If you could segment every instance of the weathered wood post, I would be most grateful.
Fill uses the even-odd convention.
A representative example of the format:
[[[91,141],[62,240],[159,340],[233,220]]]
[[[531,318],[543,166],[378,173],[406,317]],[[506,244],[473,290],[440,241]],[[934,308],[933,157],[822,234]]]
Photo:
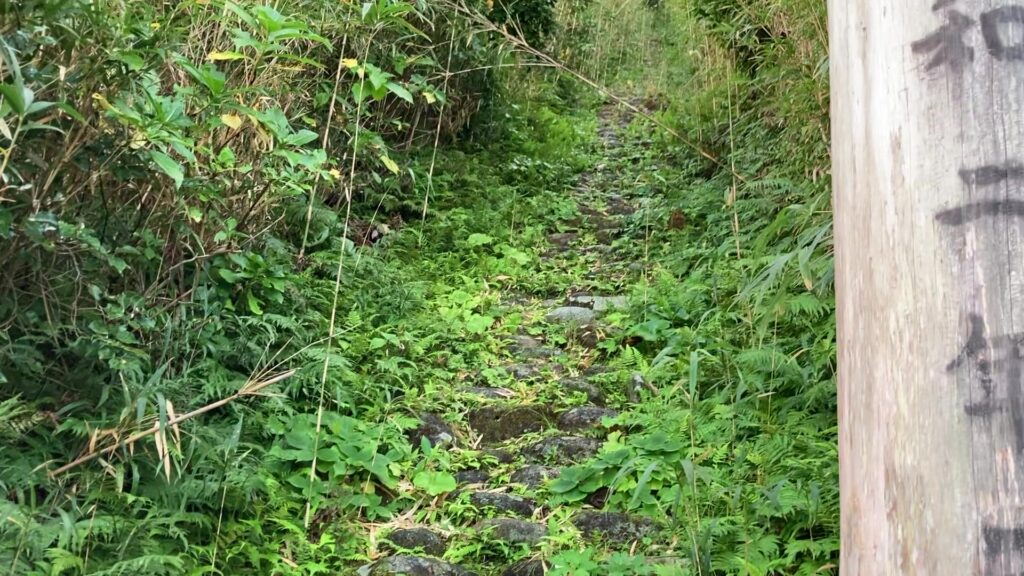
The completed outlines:
[[[830,0],[834,184],[840,377],[839,398],[842,519],[842,574],[852,576],[910,575],[1024,575],[1024,181],[1024,0]]]

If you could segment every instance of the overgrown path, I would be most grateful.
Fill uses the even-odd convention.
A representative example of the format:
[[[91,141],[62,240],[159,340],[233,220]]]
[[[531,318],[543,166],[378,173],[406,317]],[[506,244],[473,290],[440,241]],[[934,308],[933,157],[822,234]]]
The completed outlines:
[[[627,278],[636,278],[641,263],[627,261],[616,248],[615,241],[625,233],[636,210],[635,199],[609,185],[630,175],[605,173],[623,151],[620,135],[632,118],[612,105],[599,110],[598,133],[602,159],[571,190],[579,215],[564,222],[562,230],[548,235],[549,248],[541,258],[541,266],[571,277],[569,285],[618,286],[618,290],[602,293],[576,288],[561,299],[510,298],[504,313],[522,315],[525,320],[505,350],[505,366],[488,374],[476,375],[450,389],[449,405],[466,407],[457,423],[439,413],[422,412],[420,425],[409,438],[416,447],[428,441],[439,451],[479,451],[476,465],[456,473],[458,489],[443,498],[468,505],[464,523],[456,525],[446,521],[416,521],[414,512],[391,524],[380,549],[393,553],[360,570],[371,575],[457,576],[471,574],[513,576],[545,575],[544,543],[577,541],[594,550],[646,553],[658,539],[659,525],[651,518],[606,510],[608,490],[589,491],[576,485],[584,478],[571,466],[594,459],[612,434],[620,435],[615,420],[628,403],[651,392],[639,373],[624,381],[613,374],[597,347],[614,332],[602,319],[629,307]],[[531,549],[531,556],[510,565],[507,559],[522,549]],[[465,555],[486,561],[456,562]],[[583,279],[574,277],[579,269],[587,270]],[[504,376],[514,384],[498,385]],[[607,463],[616,469],[626,463]]]

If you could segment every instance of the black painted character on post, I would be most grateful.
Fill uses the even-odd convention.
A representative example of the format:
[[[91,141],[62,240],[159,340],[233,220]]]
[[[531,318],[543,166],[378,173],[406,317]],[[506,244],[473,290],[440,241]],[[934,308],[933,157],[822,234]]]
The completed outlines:
[[[945,226],[959,227],[984,218],[1001,216],[1017,218],[1024,218],[1024,200],[1008,199],[1001,194],[985,198],[953,208],[941,211],[936,214],[936,221]],[[1009,183],[1024,181],[1024,164],[1013,159],[1002,164],[994,164],[968,169],[961,169],[958,174],[965,185],[976,190],[989,189]]]
[[[984,13],[981,17],[981,23],[982,31],[988,50],[993,57],[1001,61],[1017,61],[1024,60],[1024,6],[1012,5],[995,9]]]
[[[1024,418],[1022,414],[1024,402],[1024,334],[1018,333],[989,337],[984,319],[979,314],[969,314],[970,330],[967,341],[958,355],[946,367],[947,372],[953,372],[965,365],[977,375],[972,379],[979,386],[969,396],[969,400],[964,407],[965,413],[972,418],[989,418],[1000,413],[1007,413],[1017,441],[1016,449],[1018,453],[1024,452]]]
[[[944,11],[946,23],[938,29],[910,46],[915,54],[926,54],[932,56],[924,68],[931,70],[943,66],[948,66],[956,71],[962,71],[965,65],[974,61],[975,49],[967,42],[967,34],[977,23],[976,19],[953,8],[958,0],[940,0],[932,6],[933,12]],[[1014,4],[993,9],[982,13],[980,17],[981,30],[988,52],[998,61],[1024,61],[1024,5]]]
[[[932,54],[932,59],[925,65],[928,71],[944,65],[948,65],[958,71],[963,69],[966,64],[974,60],[974,49],[968,45],[965,39],[966,34],[976,22],[968,16],[956,10],[950,9],[946,14],[946,24],[924,38],[915,42],[910,46],[915,54]],[[933,11],[948,9],[954,2],[940,1],[933,6]]]

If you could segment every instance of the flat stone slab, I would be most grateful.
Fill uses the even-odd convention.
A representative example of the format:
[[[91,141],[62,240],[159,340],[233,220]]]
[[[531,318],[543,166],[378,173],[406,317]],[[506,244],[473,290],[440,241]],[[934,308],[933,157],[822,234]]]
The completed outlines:
[[[515,456],[509,451],[502,449],[489,448],[482,451],[482,453],[495,459],[498,464],[510,464],[515,460]]]
[[[398,555],[382,559],[372,564],[366,572],[366,576],[477,576],[477,574],[456,565],[432,558],[404,555]]]
[[[562,306],[551,311],[545,316],[545,320],[550,323],[559,324],[587,325],[595,321],[598,316],[593,309],[579,306]]]
[[[549,234],[547,238],[548,242],[561,249],[568,249],[573,243],[577,241],[579,233],[569,233],[557,233]]]
[[[424,552],[433,556],[442,556],[445,552],[447,548],[447,543],[445,538],[437,534],[426,528],[409,528],[407,529],[399,529],[392,532],[386,537],[386,541],[401,549],[414,550],[420,549]]]
[[[501,400],[514,398],[516,394],[514,391],[504,388],[486,387],[470,387],[462,389],[462,391],[468,394],[494,400]]]
[[[596,312],[600,313],[615,310],[620,310],[627,309],[629,305],[628,297],[624,296],[575,295],[568,298],[571,305],[589,308]]]
[[[558,421],[558,426],[561,430],[570,432],[602,428],[602,420],[605,418],[616,418],[620,413],[611,409],[595,406],[581,406],[573,408],[559,416]]]
[[[541,431],[547,428],[551,420],[551,416],[546,407],[524,406],[509,407],[497,406],[486,406],[469,412],[468,418],[471,428],[481,435],[483,442],[492,444],[515,438],[524,434]]]
[[[481,470],[463,470],[454,474],[457,484],[461,485],[476,484],[485,484],[490,480],[490,475],[488,472]]]
[[[522,561],[506,568],[501,574],[501,576],[544,576],[546,573],[544,561],[536,559]]]
[[[622,513],[590,511],[584,511],[573,518],[572,522],[587,539],[600,540],[610,543],[619,544],[627,544],[650,535],[655,531],[655,525],[653,521],[647,518]]]
[[[595,235],[598,241],[604,244],[611,244],[618,238],[622,231],[621,228],[610,226],[611,227],[600,228]]]
[[[575,436],[559,436],[542,440],[526,448],[522,453],[535,462],[549,462],[560,465],[565,465],[578,463],[588,459],[596,454],[604,443],[597,439]]]
[[[522,544],[533,546],[539,543],[547,534],[547,528],[540,524],[512,518],[498,518],[481,521],[476,528],[482,532],[487,531],[493,538],[509,544]]]
[[[518,358],[535,359],[549,358],[561,354],[559,350],[552,348],[545,347],[543,343],[539,340],[530,336],[524,335],[517,335],[512,337],[512,343],[507,347],[510,354]]]
[[[427,438],[433,447],[455,444],[455,434],[453,428],[438,415],[430,413],[421,413],[419,416],[421,424],[416,428],[407,432],[407,436],[414,448],[418,448],[421,444],[422,438]]]
[[[489,508],[493,508],[502,512],[511,513],[526,517],[531,517],[537,508],[537,504],[532,500],[516,495],[499,492],[480,491],[471,493],[470,498],[470,502],[476,507],[482,509]]]
[[[613,197],[609,199],[607,210],[609,214],[617,216],[630,216],[636,212],[636,208],[621,198],[613,196]]]
[[[605,400],[603,392],[595,385],[582,378],[577,378],[567,378],[559,381],[559,386],[568,392],[581,392],[587,395],[589,403],[600,406],[605,404]]]
[[[561,470],[557,468],[540,465],[529,465],[518,470],[511,475],[510,480],[512,483],[521,484],[531,488],[536,488],[542,485],[547,481],[556,478],[561,474]]]
[[[516,381],[527,381],[536,379],[541,377],[541,372],[539,367],[533,364],[523,363],[506,366],[504,368]]]

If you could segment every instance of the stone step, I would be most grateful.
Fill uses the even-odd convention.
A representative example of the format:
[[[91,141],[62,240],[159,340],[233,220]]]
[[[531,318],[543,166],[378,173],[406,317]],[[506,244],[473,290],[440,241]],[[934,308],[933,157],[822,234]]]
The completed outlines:
[[[528,465],[513,473],[510,478],[510,482],[523,485],[533,489],[540,487],[547,481],[557,478],[561,474],[561,470],[558,468],[540,465]]]
[[[512,337],[512,343],[507,346],[507,350],[511,356],[521,359],[544,359],[559,356],[563,352],[557,349],[545,347],[543,343],[539,340],[530,336],[524,335],[517,335]]]
[[[382,559],[358,571],[361,576],[479,576],[476,572],[434,558],[406,555],[397,555]]]
[[[597,318],[597,314],[593,309],[580,306],[562,306],[552,310],[545,315],[545,321],[552,324],[557,324],[581,326],[592,324]]]
[[[542,560],[536,559],[529,559],[517,563],[505,569],[499,576],[544,576],[546,573],[545,564]]]
[[[485,484],[490,480],[490,474],[483,470],[463,470],[454,474],[457,484],[460,485]]]
[[[534,500],[508,493],[493,491],[476,491],[471,493],[469,499],[471,504],[480,510],[494,509],[504,513],[510,513],[525,517],[532,517],[534,513],[539,507]]]
[[[567,302],[571,305],[590,308],[598,313],[609,312],[607,311],[627,309],[629,305],[628,297],[620,295],[612,296],[606,296],[587,294],[577,294],[569,297]]]
[[[571,377],[560,380],[558,384],[563,390],[570,393],[579,392],[586,394],[588,401],[592,404],[602,407],[605,403],[604,395],[600,388],[589,382],[584,377]]]
[[[385,543],[393,547],[412,551],[421,550],[427,554],[438,557],[443,556],[447,549],[447,539],[425,527],[399,529],[392,532],[385,538]]]
[[[505,400],[514,398],[517,393],[506,388],[492,387],[482,387],[469,387],[461,389],[462,392],[473,396],[491,400]]]
[[[627,545],[651,535],[656,531],[656,524],[649,518],[622,513],[612,512],[584,511],[573,517],[572,522],[586,538],[617,545]]]
[[[553,421],[553,415],[547,407],[541,406],[486,406],[473,410],[468,415],[469,426],[481,436],[482,441],[486,444],[495,444],[530,433],[543,431],[551,426]]]
[[[513,518],[495,518],[481,521],[477,526],[477,530],[488,534],[493,538],[508,544],[534,546],[540,543],[547,534],[547,529],[544,525]]]
[[[414,448],[419,448],[424,438],[430,441],[431,446],[435,447],[456,444],[456,436],[453,428],[440,416],[436,414],[424,412],[419,415],[420,425],[416,428],[407,432],[407,437]]]
[[[525,448],[523,453],[530,461],[538,463],[551,463],[559,465],[568,465],[583,462],[596,454],[604,443],[598,439],[576,436],[555,436],[540,441]]]
[[[596,406],[580,406],[571,409],[563,413],[558,417],[557,424],[559,429],[568,432],[576,432],[603,428],[602,420],[606,418],[618,418],[619,412],[615,410]]]

